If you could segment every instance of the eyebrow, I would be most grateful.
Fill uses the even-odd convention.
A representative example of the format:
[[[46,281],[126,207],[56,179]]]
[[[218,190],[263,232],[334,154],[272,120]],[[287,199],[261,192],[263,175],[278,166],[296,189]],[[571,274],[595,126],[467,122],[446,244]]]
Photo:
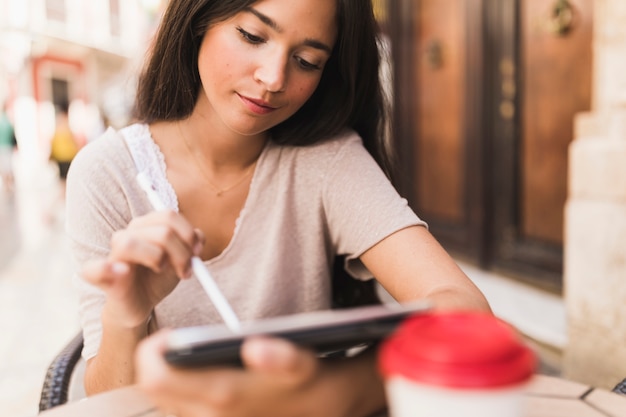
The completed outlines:
[[[257,10],[251,7],[246,7],[244,10],[250,13],[257,17],[260,21],[274,30],[278,32],[282,32],[283,30],[278,24],[277,22],[272,19],[268,16],[261,13]],[[305,38],[304,44],[311,47],[322,50],[326,52],[330,55],[332,52],[332,48],[324,43],[320,41],[309,38]]]

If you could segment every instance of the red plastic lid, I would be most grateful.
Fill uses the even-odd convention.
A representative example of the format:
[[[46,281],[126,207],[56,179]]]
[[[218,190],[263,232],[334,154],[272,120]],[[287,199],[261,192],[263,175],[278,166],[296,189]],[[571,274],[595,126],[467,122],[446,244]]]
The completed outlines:
[[[399,327],[382,345],[379,354],[379,368],[385,378],[395,375],[401,375],[414,381],[441,386],[467,388],[492,387],[519,383],[528,379],[535,372],[536,360],[534,352],[522,341],[515,330],[505,322],[489,314],[466,312],[419,314],[405,320]]]

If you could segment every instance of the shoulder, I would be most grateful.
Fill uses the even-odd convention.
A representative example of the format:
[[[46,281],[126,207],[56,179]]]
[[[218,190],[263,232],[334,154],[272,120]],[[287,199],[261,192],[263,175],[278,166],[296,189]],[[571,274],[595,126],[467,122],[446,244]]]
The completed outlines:
[[[102,135],[85,145],[79,152],[76,157],[77,161],[85,160],[86,162],[91,163],[112,158],[121,154],[128,153],[122,136],[120,132],[112,128],[108,128]]]
[[[358,134],[352,130],[345,130],[340,134],[322,140],[314,144],[305,146],[287,146],[283,148],[283,154],[291,157],[296,160],[302,165],[310,166],[325,171],[331,166],[335,165],[339,161],[346,157],[359,155],[361,157],[369,155],[363,144],[362,140]]]
[[[340,134],[311,146],[311,148],[304,152],[306,158],[329,175],[336,175],[343,171],[343,174],[357,175],[361,169],[371,169],[382,172],[378,164],[365,147],[361,138],[358,133],[351,129],[344,131]]]
[[[361,137],[354,130],[346,129],[338,135],[324,139],[317,143],[309,146],[303,147],[307,151],[304,151],[312,155],[335,155],[339,152],[344,152],[347,150],[361,148],[365,150]]]
[[[345,190],[352,188],[360,188],[364,182],[372,184],[386,183],[390,182],[381,168],[364,146],[361,138],[354,130],[346,130],[339,134],[311,145],[301,146],[273,146],[274,152],[276,165],[272,164],[274,172],[284,178],[290,178],[291,183],[296,184],[295,192],[305,192],[308,197],[314,196],[317,192],[321,199],[331,197],[337,192],[346,192],[351,193],[356,190]]]
[[[88,181],[96,178],[109,177],[113,172],[115,176],[134,168],[133,162],[121,132],[112,128],[110,128],[99,137],[90,142],[82,148],[80,150],[72,162],[69,175],[74,177],[79,176],[84,180]]]

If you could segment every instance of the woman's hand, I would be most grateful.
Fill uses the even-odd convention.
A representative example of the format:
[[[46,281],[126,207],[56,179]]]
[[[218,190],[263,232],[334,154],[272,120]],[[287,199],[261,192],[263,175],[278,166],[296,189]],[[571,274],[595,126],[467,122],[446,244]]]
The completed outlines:
[[[375,357],[373,353],[365,357],[335,360],[319,360],[312,351],[298,347],[283,339],[264,337],[250,338],[243,343],[241,354],[245,368],[216,367],[192,369],[179,369],[168,365],[163,358],[167,334],[167,329],[144,340],[140,345],[135,358],[137,382],[142,390],[163,410],[179,417],[204,417],[208,416],[233,417],[318,417],[359,416],[368,415],[382,407],[384,400],[381,384],[375,370]]]
[[[87,281],[101,288],[107,295],[106,313],[108,321],[125,328],[132,328],[146,322],[154,307],[175,288],[179,280],[191,276],[191,257],[200,253],[203,245],[203,235],[199,230],[195,230],[181,215],[171,211],[158,211],[133,219],[127,228],[114,233],[111,240],[111,251],[107,260],[94,260],[83,266],[82,275]]]
[[[246,369],[219,367],[192,369],[179,369],[169,366],[163,359],[167,331],[162,331],[143,341],[136,356],[137,377],[139,385],[160,408],[179,417],[234,416],[274,417],[300,415],[308,415],[299,411],[302,394],[308,390],[318,377],[319,371],[319,361],[312,352],[298,348],[284,339],[256,338],[245,341],[241,353]]]

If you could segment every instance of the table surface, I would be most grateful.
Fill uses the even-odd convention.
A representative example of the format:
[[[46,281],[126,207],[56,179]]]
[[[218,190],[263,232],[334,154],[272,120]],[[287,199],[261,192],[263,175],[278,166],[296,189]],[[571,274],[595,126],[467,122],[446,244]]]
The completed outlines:
[[[527,401],[524,417],[626,417],[626,396],[600,389],[595,389],[587,385],[555,377],[540,375],[535,375],[527,391]],[[163,413],[156,409],[150,401],[134,386],[130,386],[57,407],[40,414],[41,417],[167,417]]]
[[[540,375],[536,375],[527,391],[527,408],[525,417],[626,417],[626,396],[614,393],[606,390],[594,388],[587,385],[559,378]]]

